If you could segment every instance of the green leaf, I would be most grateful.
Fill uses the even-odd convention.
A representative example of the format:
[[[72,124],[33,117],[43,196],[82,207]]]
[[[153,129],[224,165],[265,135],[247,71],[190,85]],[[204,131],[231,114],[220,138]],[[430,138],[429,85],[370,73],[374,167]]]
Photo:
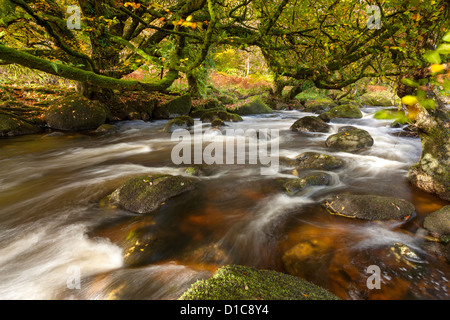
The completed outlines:
[[[449,42],[450,42],[450,32],[448,32],[443,38],[444,41]]]
[[[56,63],[50,62],[50,64],[56,73],[58,73],[58,67]]]
[[[410,79],[405,78],[401,80],[402,83],[408,86],[417,88],[418,87],[420,86],[419,83],[416,82]]]
[[[446,43],[445,44],[441,44],[437,49],[436,51],[440,54],[445,55],[450,54],[450,44]]]
[[[430,51],[424,54],[424,59],[428,62],[432,64],[441,64],[442,61],[440,56],[439,52],[435,51]]]
[[[431,109],[435,110],[436,109],[436,105],[434,100],[432,99],[423,99],[425,100],[420,100],[420,105],[425,108],[427,109]]]

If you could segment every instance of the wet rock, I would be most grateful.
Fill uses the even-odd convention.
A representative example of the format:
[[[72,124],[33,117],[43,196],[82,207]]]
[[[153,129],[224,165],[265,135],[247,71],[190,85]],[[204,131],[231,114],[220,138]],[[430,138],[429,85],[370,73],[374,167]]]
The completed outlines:
[[[97,103],[77,94],[73,94],[52,103],[45,114],[45,120],[48,126],[53,129],[65,131],[93,130],[105,123],[107,115],[105,109]]]
[[[108,100],[107,105],[109,112],[107,115],[107,118],[112,121],[133,120],[140,120],[147,121],[152,118],[154,109],[158,106],[158,100],[148,95],[148,93],[134,92],[124,92],[114,96],[112,99]]]
[[[322,204],[330,214],[344,216],[344,217],[361,219],[366,220],[408,220],[415,212],[415,206],[409,202],[402,199],[373,195],[361,195],[341,194],[324,200]]]
[[[38,127],[33,125],[23,120],[11,117],[7,115],[0,114],[0,137],[17,136],[37,133],[42,130]]]
[[[285,180],[282,185],[284,190],[290,195],[294,195],[304,190],[305,188],[313,186],[326,186],[330,184],[331,180],[331,176],[325,173],[321,172],[317,172],[306,176],[301,178],[289,179]]]
[[[437,237],[445,236],[446,235],[450,235],[450,204],[428,215],[424,220],[423,226],[427,230],[433,235]]]
[[[256,97],[251,101],[247,103],[241,105],[232,110],[230,110],[230,112],[238,114],[242,116],[242,115],[263,114],[273,113],[273,111],[270,107],[266,105],[260,97]]]
[[[192,107],[192,101],[190,95],[183,95],[185,96],[178,97],[155,108],[153,112],[153,118],[158,119],[172,119],[177,117],[189,115]]]
[[[353,152],[360,151],[373,146],[374,142],[373,138],[367,131],[357,128],[348,125],[345,129],[341,128],[338,133],[333,135],[329,136],[325,143],[327,147],[337,149],[343,151],[349,152]]]
[[[115,130],[115,127],[112,125],[108,124],[104,124],[100,126],[95,130],[95,133],[106,133],[111,132]]]
[[[326,133],[330,131],[331,130],[331,126],[330,126],[321,119],[319,117],[311,116],[306,116],[296,121],[290,128],[291,131],[300,132],[322,132]]]
[[[300,154],[296,158],[297,163],[296,166],[297,171],[306,169],[321,170],[329,170],[327,171],[336,170],[342,168],[345,164],[345,162],[337,157],[325,154],[318,153],[312,152],[308,152]]]
[[[215,119],[211,122],[211,126],[214,127],[220,127],[225,126],[225,122],[221,119],[217,118]]]
[[[296,276],[302,278],[309,278],[310,274],[310,270],[316,270],[317,258],[322,260],[327,256],[329,245],[325,242],[318,239],[314,239],[309,241],[303,241],[299,243],[284,253],[282,257],[283,266],[290,275]]]
[[[389,251],[393,254],[397,261],[397,262],[401,262],[404,263],[410,267],[416,267],[420,264],[422,264],[426,262],[421,258],[410,248],[408,246],[401,243],[395,243],[394,245],[390,247]]]
[[[210,279],[197,281],[178,299],[183,300],[339,300],[337,297],[325,289],[297,277],[274,271],[268,270],[261,270],[249,267],[234,265],[229,265],[219,268]]]
[[[326,122],[328,122],[336,118],[362,118],[363,116],[362,112],[358,109],[358,107],[348,104],[344,105],[341,105],[333,108],[326,112],[322,113],[319,117],[321,119]]]
[[[327,111],[337,106],[339,106],[331,99],[324,98],[320,99],[310,100],[305,103],[305,107],[304,111],[319,114]]]
[[[389,96],[389,92],[371,92],[363,95],[360,98],[362,104],[368,106],[386,106],[386,107],[395,105],[395,102],[393,98]]]
[[[237,122],[243,121],[243,120],[240,115],[224,111],[209,111],[205,113],[200,117],[201,122],[206,122],[211,123],[216,119],[221,119],[222,121]]]
[[[190,178],[179,176],[174,176],[166,174],[151,174],[130,179],[126,182],[109,196],[108,199],[110,203],[118,205],[124,209],[132,212],[144,214],[145,213],[149,213],[159,208],[162,203],[171,198],[191,190],[195,189],[195,180]]]
[[[194,124],[194,119],[189,116],[181,116],[173,119],[169,121],[163,129],[164,132],[171,133],[178,129],[188,129],[188,128],[193,126]]]

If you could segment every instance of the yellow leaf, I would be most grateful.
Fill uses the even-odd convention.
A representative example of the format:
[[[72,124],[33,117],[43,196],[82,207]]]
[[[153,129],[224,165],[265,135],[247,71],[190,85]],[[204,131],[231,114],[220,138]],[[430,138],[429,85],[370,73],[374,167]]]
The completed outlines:
[[[192,20],[193,16],[191,15],[189,15],[186,19],[187,22],[190,22]]]
[[[434,64],[430,66],[430,69],[432,73],[438,73],[444,70],[444,66],[441,64]]]
[[[417,98],[415,96],[411,96],[409,94],[408,96],[404,96],[401,101],[402,101],[402,104],[409,106],[413,106],[417,104],[418,102]]]

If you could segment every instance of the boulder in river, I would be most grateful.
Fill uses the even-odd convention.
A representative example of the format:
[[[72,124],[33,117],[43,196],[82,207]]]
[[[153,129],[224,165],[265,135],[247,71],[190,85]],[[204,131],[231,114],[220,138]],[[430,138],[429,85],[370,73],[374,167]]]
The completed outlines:
[[[65,131],[93,130],[105,123],[107,115],[106,111],[101,105],[82,96],[77,94],[73,94],[59,100],[53,102],[45,114],[45,119],[48,126],[53,129]]]
[[[194,119],[189,116],[181,116],[173,119],[169,121],[163,129],[164,132],[171,133],[178,129],[186,129],[193,126],[194,124]]]
[[[360,151],[373,146],[374,142],[373,138],[367,131],[351,126],[347,126],[343,128],[336,134],[329,136],[325,143],[327,147],[337,149],[343,151],[349,152],[353,152]]]
[[[318,117],[314,116],[306,116],[296,121],[290,128],[291,131],[298,132],[322,132],[326,133],[330,131],[331,130],[331,126]]]
[[[238,114],[242,116],[242,115],[263,114],[268,114],[273,113],[273,111],[270,107],[266,105],[260,97],[255,97],[252,101],[244,103],[244,104],[236,106],[234,109],[230,110],[230,112]]]
[[[286,192],[290,195],[294,195],[304,190],[305,188],[313,186],[325,186],[329,185],[331,181],[331,177],[329,174],[322,172],[317,172],[305,176],[301,178],[288,179],[283,183],[283,187]]]
[[[328,122],[336,118],[362,118],[363,116],[362,112],[359,109],[359,108],[350,104],[345,104],[333,108],[319,115],[319,118],[326,122]]]
[[[109,202],[112,204],[116,204],[124,209],[132,212],[145,214],[153,211],[160,207],[162,203],[171,198],[194,189],[196,184],[194,179],[192,178],[180,176],[174,176],[166,174],[151,174],[147,175],[131,178],[109,196]]]
[[[155,108],[153,112],[153,118],[158,119],[172,119],[181,116],[189,115],[192,107],[192,101],[190,95],[183,95],[185,96],[178,97],[167,102]]]
[[[305,103],[305,107],[304,111],[313,113],[320,114],[329,110],[337,106],[339,106],[332,99],[326,98],[321,98],[319,99],[310,100],[306,102]]]
[[[396,198],[374,195],[363,195],[341,194],[325,199],[322,204],[330,214],[342,216],[350,218],[354,218],[366,220],[408,220],[415,212],[415,208],[413,204],[405,200]]]
[[[297,171],[306,169],[321,170],[326,170],[330,171],[342,168],[345,164],[344,161],[334,156],[330,155],[313,152],[307,152],[296,156],[296,162],[297,160],[296,169]]]
[[[216,119],[220,119],[224,121],[235,122],[239,122],[243,121],[242,117],[240,115],[224,111],[217,111],[214,110],[206,112],[200,117],[200,121],[205,122],[211,123]]]
[[[210,279],[196,281],[178,300],[338,300],[340,299],[325,289],[300,278],[279,272],[268,270],[261,270],[250,267],[235,265],[227,265],[218,269]]]
[[[446,235],[450,235],[450,205],[444,207],[428,215],[424,220],[423,226],[427,230],[432,234],[439,237]]]

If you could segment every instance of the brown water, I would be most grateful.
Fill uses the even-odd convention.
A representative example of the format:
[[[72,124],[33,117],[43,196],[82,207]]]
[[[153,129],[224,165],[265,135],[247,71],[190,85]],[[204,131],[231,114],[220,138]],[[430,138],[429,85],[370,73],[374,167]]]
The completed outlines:
[[[126,122],[116,125],[117,132],[104,135],[88,133],[53,136],[37,135],[0,140],[0,299],[177,299],[195,280],[208,278],[221,265],[234,263],[286,272],[282,257],[286,251],[301,243],[314,250],[299,264],[298,275],[325,287],[343,299],[450,299],[450,265],[426,249],[428,244],[423,238],[421,226],[424,217],[448,203],[412,188],[406,180],[407,168],[420,158],[420,140],[393,136],[397,129],[388,128],[389,121],[374,120],[372,116],[377,108],[367,108],[363,119],[332,122],[334,130],[349,124],[368,130],[375,139],[375,147],[359,154],[335,153],[347,161],[346,167],[333,173],[333,183],[326,187],[315,187],[295,197],[286,196],[271,183],[275,177],[286,176],[289,168],[283,166],[276,176],[262,176],[258,166],[242,165],[219,165],[207,167],[197,189],[167,201],[160,209],[150,215],[140,215],[99,205],[100,201],[130,177],[146,173],[158,172],[182,174],[181,167],[173,165],[170,154],[174,145],[169,134],[160,132],[166,122]],[[321,208],[320,201],[327,195],[348,192],[393,196],[412,201],[418,213],[405,224],[369,222],[331,216]],[[280,156],[293,157],[305,151],[332,152],[323,147],[327,134],[305,136],[288,131],[291,124],[306,113],[290,111],[267,116],[244,117],[245,122],[229,124],[231,128],[280,129]],[[131,267],[124,264],[122,244],[131,233],[141,233],[143,242],[151,235],[158,240],[142,246],[141,264]],[[396,242],[406,245],[421,258],[413,264],[397,259],[390,249]],[[368,290],[366,283],[369,275],[366,271],[372,264],[381,268],[381,289]],[[74,274],[80,276],[79,286],[71,286]]]

